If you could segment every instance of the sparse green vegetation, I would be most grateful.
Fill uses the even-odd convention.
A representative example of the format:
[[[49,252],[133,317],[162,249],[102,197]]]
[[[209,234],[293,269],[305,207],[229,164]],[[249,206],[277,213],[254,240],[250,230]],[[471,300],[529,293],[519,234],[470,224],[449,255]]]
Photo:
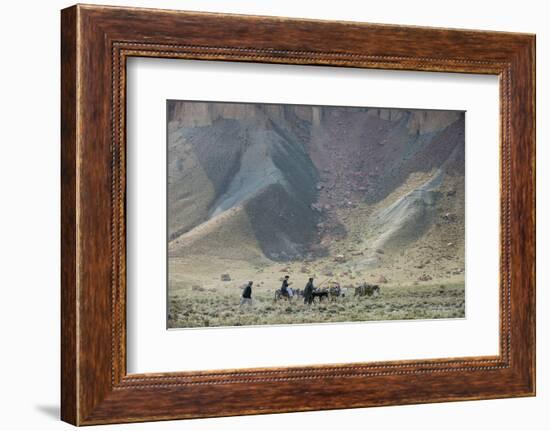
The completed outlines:
[[[272,290],[257,289],[254,293],[252,306],[239,306],[239,292],[220,289],[212,289],[200,291],[181,286],[169,300],[168,328],[236,326],[340,322],[419,319],[460,318],[465,317],[464,284],[457,283],[448,285],[383,286],[379,297],[353,297],[351,290],[346,297],[331,301],[316,302],[311,306],[304,305],[302,298],[295,298],[290,302],[283,300],[275,303]]]

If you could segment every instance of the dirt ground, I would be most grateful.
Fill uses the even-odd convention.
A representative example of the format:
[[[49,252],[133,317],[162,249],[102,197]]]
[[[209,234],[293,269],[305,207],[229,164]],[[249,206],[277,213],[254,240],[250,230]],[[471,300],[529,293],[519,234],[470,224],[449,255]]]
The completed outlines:
[[[168,312],[168,328],[175,328],[289,324],[299,323],[352,322],[356,321],[455,318],[465,318],[464,274],[460,273],[436,280],[411,281],[405,271],[395,271],[391,276],[380,268],[367,271],[348,271],[345,264],[337,265],[331,264],[332,275],[325,275],[321,272],[328,262],[321,260],[314,262],[283,264],[274,263],[253,265],[249,263],[229,260],[171,259],[169,271],[173,274],[170,280]],[[274,301],[275,290],[279,288],[283,277],[288,274],[293,288],[303,289],[309,276],[314,277],[316,286],[325,287],[329,280],[336,280],[347,289],[346,296],[330,301],[317,301],[311,306],[304,304],[303,298],[297,297],[290,301]],[[376,297],[354,297],[354,287],[364,281],[380,284],[381,294]],[[254,282],[252,305],[240,305],[240,296],[245,283],[250,280]],[[221,281],[221,274],[229,274],[231,281]],[[417,269],[418,278],[422,278],[422,269]],[[387,282],[379,282],[384,276]]]

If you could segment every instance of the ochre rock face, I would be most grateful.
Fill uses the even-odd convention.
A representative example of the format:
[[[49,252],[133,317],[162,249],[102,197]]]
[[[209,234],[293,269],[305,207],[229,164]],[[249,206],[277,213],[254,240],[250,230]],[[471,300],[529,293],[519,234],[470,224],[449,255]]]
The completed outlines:
[[[280,120],[284,119],[284,115],[285,105],[264,105],[240,103],[222,103],[200,102],[169,102],[169,116],[168,121],[177,123],[179,127],[203,127],[213,125],[216,120],[234,120],[241,121],[253,119],[258,119],[265,116],[272,119]]]
[[[414,110],[409,119],[408,128],[412,134],[416,133],[423,134],[439,132],[458,120],[465,114],[459,111],[435,111]]]
[[[298,118],[315,126],[320,126],[324,113],[334,111],[334,109],[349,110],[355,108],[336,108],[316,106],[268,104],[193,102],[183,102],[169,101],[168,121],[177,123],[181,127],[199,127],[210,126],[217,120],[223,119],[234,120],[244,120],[257,118],[263,114],[268,118],[279,122],[286,120],[286,113],[290,112]],[[367,116],[377,118],[381,120],[395,122],[401,120],[404,116],[408,116],[407,127],[412,134],[421,133],[419,134],[434,133],[442,130],[463,116],[463,112],[458,111],[418,110],[410,110],[383,108],[368,108]]]

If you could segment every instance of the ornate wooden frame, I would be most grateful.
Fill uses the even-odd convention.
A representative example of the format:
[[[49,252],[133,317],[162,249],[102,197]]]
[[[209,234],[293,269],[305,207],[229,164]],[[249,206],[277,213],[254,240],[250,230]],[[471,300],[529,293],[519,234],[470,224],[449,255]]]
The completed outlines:
[[[62,154],[62,342],[61,419],[76,425],[359,407],[535,395],[535,35],[337,22],[79,5],[62,10],[61,44],[62,48]],[[492,357],[467,357],[414,361],[342,364],[320,366],[128,375],[126,371],[125,329],[125,90],[126,58],[136,56],[351,67],[492,74],[500,76],[501,136],[501,244],[500,355]]]

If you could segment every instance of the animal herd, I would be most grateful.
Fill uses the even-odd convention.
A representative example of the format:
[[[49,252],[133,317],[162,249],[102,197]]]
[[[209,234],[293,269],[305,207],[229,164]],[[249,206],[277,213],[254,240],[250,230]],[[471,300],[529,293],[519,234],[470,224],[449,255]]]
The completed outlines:
[[[338,300],[338,298],[344,298],[350,295],[350,291],[353,291],[353,297],[368,297],[380,295],[381,291],[379,285],[377,285],[365,282],[356,287],[341,287],[339,283],[335,282],[331,282],[327,287],[321,288],[315,288],[312,293],[313,301],[317,299],[321,302],[325,300],[332,301]],[[292,289],[290,294],[284,294],[281,289],[276,289],[274,297],[275,301],[284,300],[292,300],[293,297],[304,298],[304,289]]]

